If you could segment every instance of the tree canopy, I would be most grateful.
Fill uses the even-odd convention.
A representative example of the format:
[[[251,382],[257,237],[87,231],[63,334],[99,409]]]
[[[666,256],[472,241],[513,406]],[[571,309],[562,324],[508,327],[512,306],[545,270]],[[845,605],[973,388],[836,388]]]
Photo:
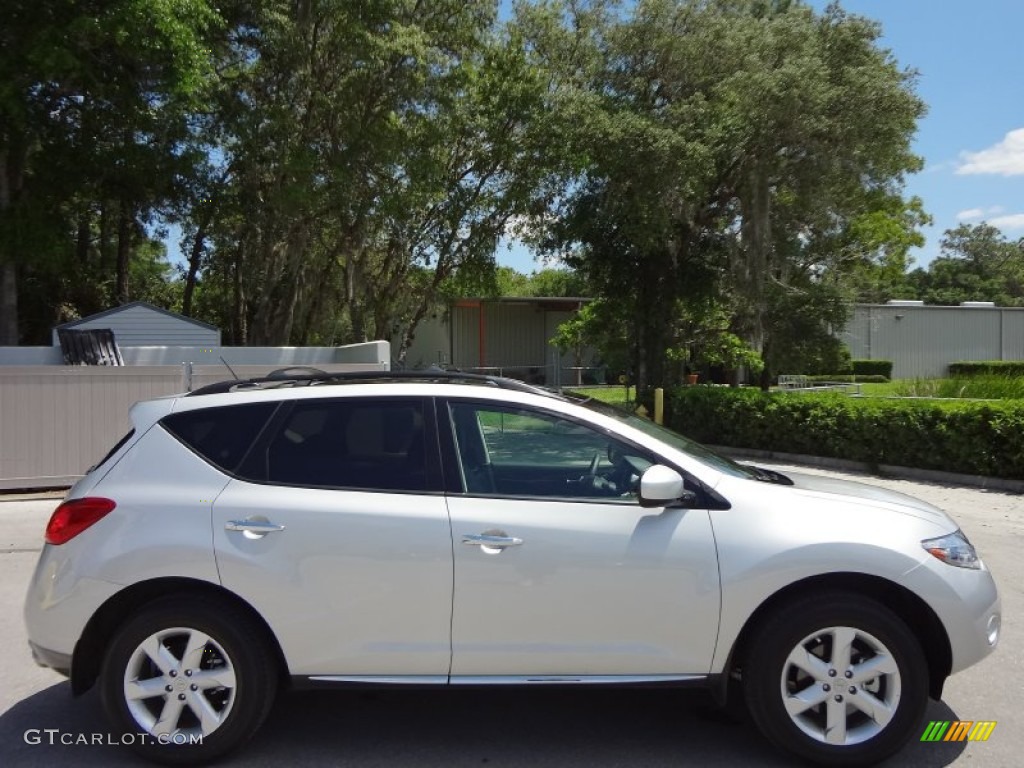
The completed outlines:
[[[713,365],[771,373],[835,351],[830,328],[843,323],[848,302],[859,293],[880,295],[905,276],[908,249],[920,243],[921,203],[903,196],[903,176],[920,168],[909,143],[924,106],[914,91],[914,78],[880,45],[878,25],[833,5],[821,13],[796,0],[540,0],[516,2],[511,20],[499,21],[497,0],[373,0],[263,0],[57,1],[38,7],[15,0],[0,45],[0,329],[7,342],[43,340],[54,322],[141,297],[214,323],[236,344],[335,344],[374,338],[397,339],[394,356],[401,360],[419,321],[452,294],[589,295],[597,299],[572,332],[627,356],[641,384],[673,380],[685,366]],[[511,234],[563,267],[521,277],[496,267],[495,249]],[[170,265],[159,242],[180,231],[182,261]]]

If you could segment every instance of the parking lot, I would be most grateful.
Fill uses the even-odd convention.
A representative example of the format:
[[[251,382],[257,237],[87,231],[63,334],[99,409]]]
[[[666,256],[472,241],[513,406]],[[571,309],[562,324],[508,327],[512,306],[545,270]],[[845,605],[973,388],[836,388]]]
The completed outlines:
[[[545,690],[396,691],[288,694],[282,697],[253,743],[221,764],[255,766],[279,764],[357,766],[652,766],[782,766],[792,764],[759,737],[752,726],[714,711],[705,695],[669,690]],[[1019,550],[1024,541],[1024,496],[937,484],[867,478],[848,473],[801,470],[875,483],[926,499],[953,514],[996,576],[1003,602],[1003,634],[999,650],[982,663],[948,680],[943,703],[930,703],[929,720],[986,720],[998,723],[989,741],[981,743],[912,743],[886,766],[1018,766],[1024,753],[1024,717],[1019,704],[1024,687],[1024,563]],[[94,765],[137,764],[132,752],[121,745],[91,742],[106,731],[95,692],[73,700],[67,683],[55,673],[35,667],[28,651],[21,615],[24,592],[40,546],[42,529],[57,500],[0,501],[0,649],[0,760],[5,766]]]

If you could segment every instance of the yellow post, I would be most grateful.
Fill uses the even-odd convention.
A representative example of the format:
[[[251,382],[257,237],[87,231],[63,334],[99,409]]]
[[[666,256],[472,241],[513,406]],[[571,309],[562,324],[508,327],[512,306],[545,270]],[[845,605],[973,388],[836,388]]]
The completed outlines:
[[[657,424],[662,425],[664,420],[664,391],[661,387],[654,390],[654,420]]]

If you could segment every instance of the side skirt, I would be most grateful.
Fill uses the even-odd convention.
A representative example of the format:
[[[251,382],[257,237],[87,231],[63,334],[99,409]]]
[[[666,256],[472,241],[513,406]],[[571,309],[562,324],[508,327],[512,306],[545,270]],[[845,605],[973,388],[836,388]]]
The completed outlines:
[[[584,685],[603,686],[708,688],[710,676],[704,675],[544,675],[522,676],[503,675],[489,676],[448,676],[444,675],[376,676],[319,675],[292,678],[292,689],[302,690],[326,688],[435,687],[550,686],[575,686]]]

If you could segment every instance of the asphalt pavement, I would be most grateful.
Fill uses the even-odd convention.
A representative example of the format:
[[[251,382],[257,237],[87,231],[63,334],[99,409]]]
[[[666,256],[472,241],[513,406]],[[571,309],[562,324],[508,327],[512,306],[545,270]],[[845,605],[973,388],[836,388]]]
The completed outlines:
[[[507,766],[550,768],[633,766],[789,766],[794,762],[768,745],[748,722],[717,712],[705,694],[672,690],[508,689],[500,690],[407,690],[289,693],[279,698],[268,720],[251,744],[218,764],[234,766],[311,765],[404,767]],[[952,513],[996,576],[1003,602],[1003,636],[998,650],[981,663],[947,681],[943,702],[929,704],[929,720],[986,720],[998,722],[987,743],[913,743],[884,765],[917,768],[944,766],[1017,767],[1024,761],[1024,717],[1020,704],[1024,678],[1024,496],[941,484],[870,478],[851,473],[799,468],[806,472],[866,481],[924,498]],[[57,499],[6,501],[0,496],[0,709],[0,766],[96,765],[108,766],[141,764],[127,747],[109,743],[96,692],[72,699],[68,683],[56,673],[35,667],[28,651],[21,612],[24,595],[40,547],[42,530]],[[782,471],[798,468],[771,464]]]

